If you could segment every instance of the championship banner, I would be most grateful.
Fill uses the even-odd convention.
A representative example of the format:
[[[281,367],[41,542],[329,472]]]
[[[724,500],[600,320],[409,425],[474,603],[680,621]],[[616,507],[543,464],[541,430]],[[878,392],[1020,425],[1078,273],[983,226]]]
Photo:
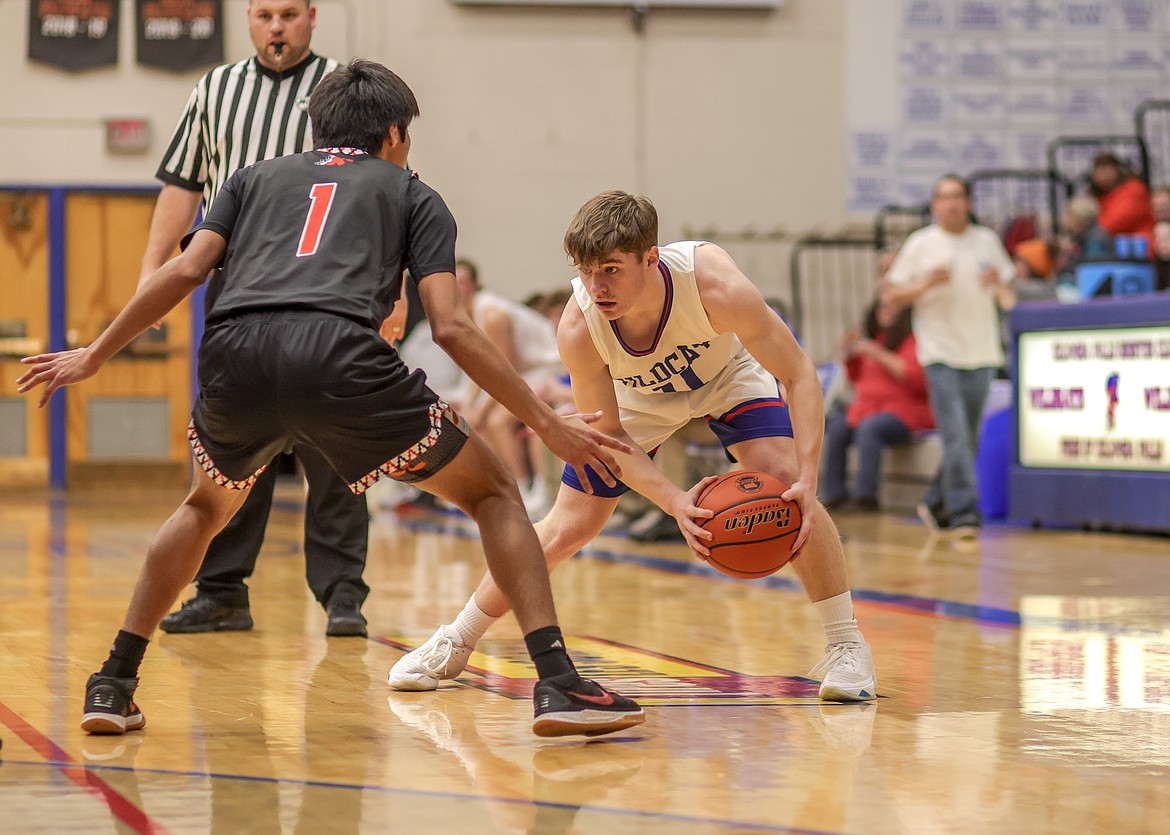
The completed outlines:
[[[31,0],[29,7],[29,60],[43,63],[73,72],[117,64],[118,51],[119,0]]]
[[[136,23],[137,63],[178,73],[222,63],[224,54],[223,37],[223,0],[136,0]]]

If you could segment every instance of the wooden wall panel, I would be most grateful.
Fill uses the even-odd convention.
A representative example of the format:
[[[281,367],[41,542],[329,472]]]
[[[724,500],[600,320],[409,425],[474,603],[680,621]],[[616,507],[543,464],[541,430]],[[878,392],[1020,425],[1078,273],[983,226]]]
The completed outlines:
[[[155,200],[154,195],[79,193],[70,195],[67,201],[67,337],[70,345],[91,343],[135,293]],[[90,397],[120,396],[166,397],[170,404],[170,462],[185,462],[190,456],[185,434],[190,408],[190,323],[189,302],[184,302],[166,317],[167,339],[147,356],[128,349],[112,359],[98,375],[72,389],[67,411],[68,459],[70,463],[88,460],[86,416]]]
[[[0,322],[23,321],[26,335],[22,337],[0,335],[0,395],[17,397],[15,380],[24,370],[18,361],[21,356],[42,350],[48,341],[48,201],[46,193],[0,192]],[[0,459],[0,485],[45,485],[48,480],[48,412],[35,407],[36,400],[29,397],[27,407],[28,455],[26,459]]]

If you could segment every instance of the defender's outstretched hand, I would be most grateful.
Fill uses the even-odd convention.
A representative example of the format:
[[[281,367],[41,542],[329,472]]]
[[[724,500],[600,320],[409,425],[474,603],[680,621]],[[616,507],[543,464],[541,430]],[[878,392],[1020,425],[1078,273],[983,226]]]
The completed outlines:
[[[43,407],[49,400],[54,392],[62,387],[82,381],[94,375],[100,369],[100,364],[95,364],[84,347],[60,352],[43,354],[23,358],[20,363],[33,366],[17,379],[17,391],[23,394],[44,383],[45,387],[37,407]]]
[[[621,469],[613,455],[606,448],[617,450],[628,455],[633,455],[633,448],[626,444],[587,425],[601,419],[601,411],[591,414],[577,414],[564,417],[559,416],[541,436],[543,441],[555,455],[563,460],[574,470],[584,490],[592,495],[593,489],[585,471],[586,467],[592,468],[607,486],[613,487],[621,477]]]

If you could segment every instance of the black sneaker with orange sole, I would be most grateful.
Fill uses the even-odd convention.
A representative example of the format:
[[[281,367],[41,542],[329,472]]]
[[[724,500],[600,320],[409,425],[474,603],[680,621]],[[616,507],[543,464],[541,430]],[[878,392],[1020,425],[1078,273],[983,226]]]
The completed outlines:
[[[533,690],[535,713],[533,730],[536,735],[544,737],[575,735],[597,736],[623,730],[645,722],[645,714],[637,703],[590,680],[580,678],[576,673],[541,679]]]
[[[89,734],[119,734],[143,728],[147,722],[132,697],[138,684],[138,678],[114,678],[94,673],[87,682],[83,716],[81,728]]]

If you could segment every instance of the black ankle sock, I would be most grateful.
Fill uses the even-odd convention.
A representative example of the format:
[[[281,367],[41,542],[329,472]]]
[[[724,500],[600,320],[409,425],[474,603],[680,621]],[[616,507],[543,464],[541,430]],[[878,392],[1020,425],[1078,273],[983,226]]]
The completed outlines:
[[[149,639],[119,629],[108,658],[100,670],[99,675],[119,678],[135,678],[144,655]]]
[[[525,636],[525,642],[530,656],[537,669],[538,677],[542,679],[577,672],[567,653],[560,628],[554,625],[537,629]]]

